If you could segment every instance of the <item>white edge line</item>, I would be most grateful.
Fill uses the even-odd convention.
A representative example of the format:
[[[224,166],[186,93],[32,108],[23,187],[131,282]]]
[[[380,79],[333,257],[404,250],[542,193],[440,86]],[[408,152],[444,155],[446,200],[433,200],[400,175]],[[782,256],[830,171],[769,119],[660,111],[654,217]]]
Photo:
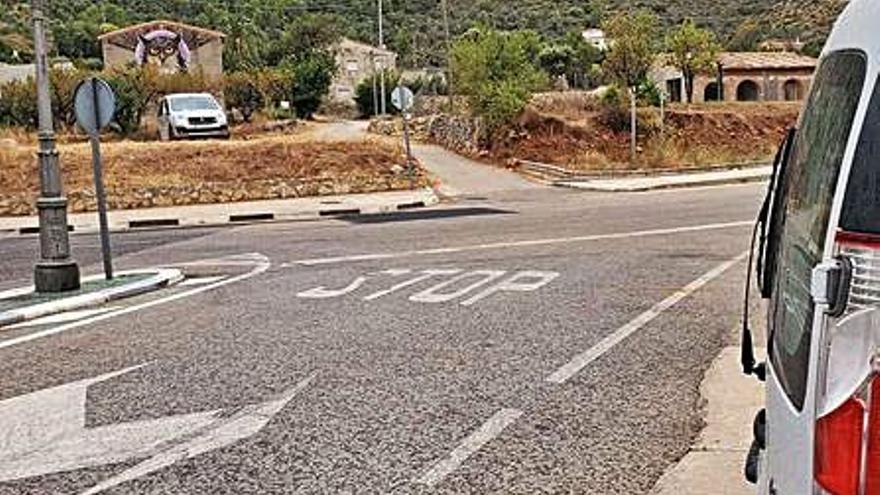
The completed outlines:
[[[38,318],[9,326],[2,327],[2,330],[11,330],[56,324],[61,324],[79,320],[121,309],[118,305],[107,308],[88,308],[63,312]]]
[[[523,414],[522,410],[514,409],[501,409],[470,435],[454,450],[445,458],[436,464],[414,483],[432,487],[444,480],[447,476],[458,469],[467,459],[500,434]]]
[[[611,349],[658,317],[665,311],[671,308],[720,276],[749,255],[747,251],[719,265],[640,315],[583,353],[576,356],[568,363],[560,368],[546,379],[547,382],[559,385],[563,384],[572,378],[584,368],[602,356]]]
[[[449,254],[471,251],[475,251],[521,247],[530,247],[571,243],[666,235],[684,233],[700,232],[748,226],[753,225],[753,220],[745,221],[651,230],[562,238],[554,238],[518,241],[436,248],[422,250],[404,251],[397,253],[380,253],[298,260],[280,265],[283,269],[298,266],[314,266],[391,259],[415,256]]]
[[[128,307],[117,311],[100,315],[68,324],[12,339],[0,342],[0,350],[12,347],[58,334],[94,323],[136,312],[145,309],[193,296],[231,284],[251,278],[267,271],[272,264],[267,261],[258,265],[254,269],[247,273],[220,281],[216,283],[196,288],[192,290],[176,294],[163,298]]]

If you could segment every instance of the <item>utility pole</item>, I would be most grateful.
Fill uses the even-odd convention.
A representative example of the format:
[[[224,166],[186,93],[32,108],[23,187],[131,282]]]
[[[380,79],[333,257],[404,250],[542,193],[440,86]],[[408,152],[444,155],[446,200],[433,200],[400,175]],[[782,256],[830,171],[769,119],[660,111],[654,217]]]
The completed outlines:
[[[59,158],[56,147],[52,113],[45,28],[46,20],[43,0],[31,0],[35,55],[37,95],[39,122],[38,138],[39,142],[38,161],[40,177],[40,196],[37,202],[39,214],[40,242],[40,259],[35,268],[35,287],[37,292],[62,292],[80,289],[80,275],[78,265],[71,259],[67,218],[67,200],[63,195],[63,190]]]
[[[376,59],[376,54],[371,52],[372,68],[372,74],[371,78],[372,82],[373,109],[372,115],[375,117],[379,114],[378,110],[379,110],[377,82]]]
[[[379,45],[380,50],[382,50],[380,67],[380,79],[381,115],[386,115],[386,99],[385,62],[386,64],[385,55],[386,47],[384,41],[384,30],[383,7],[383,0],[378,0],[378,23]]]
[[[448,77],[447,86],[447,90],[449,98],[450,108],[450,112],[454,112],[455,108],[454,95],[454,75],[451,58],[451,48],[452,50],[448,10],[448,0],[441,0],[446,41],[447,65],[447,73]]]
[[[637,152],[637,110],[636,97],[637,99],[636,87],[630,87],[631,111],[631,132],[630,155],[632,164],[636,164]]]

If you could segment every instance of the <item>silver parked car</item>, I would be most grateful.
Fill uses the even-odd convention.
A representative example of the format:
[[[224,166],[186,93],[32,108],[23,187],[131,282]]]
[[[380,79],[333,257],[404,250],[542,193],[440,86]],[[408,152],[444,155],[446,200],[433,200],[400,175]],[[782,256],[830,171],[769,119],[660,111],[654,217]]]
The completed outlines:
[[[230,135],[227,117],[223,109],[214,96],[208,93],[182,93],[167,95],[160,100],[158,114],[159,138],[164,141],[193,138],[215,138],[228,139]]]

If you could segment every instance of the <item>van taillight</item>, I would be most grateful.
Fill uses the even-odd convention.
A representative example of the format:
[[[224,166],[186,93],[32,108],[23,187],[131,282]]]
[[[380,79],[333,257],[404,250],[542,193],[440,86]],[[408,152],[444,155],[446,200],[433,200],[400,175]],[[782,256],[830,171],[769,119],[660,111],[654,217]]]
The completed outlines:
[[[819,493],[834,495],[880,495],[880,376],[875,372],[866,377],[863,385],[855,395],[844,402],[840,407],[818,419],[815,426],[815,441],[814,474]],[[852,271],[845,311],[839,321],[864,310],[880,308],[880,236],[839,231],[837,235],[837,254],[846,257],[852,265]],[[832,330],[831,339],[835,336]]]
[[[861,460],[865,410],[857,399],[850,399],[838,409],[817,421],[816,428],[814,471],[816,482],[828,493],[835,495],[859,495]]]
[[[819,419],[816,424],[814,469],[816,482],[824,493],[834,495],[880,495],[880,378],[875,375],[861,391],[834,411]]]
[[[866,441],[867,443],[865,469],[865,495],[880,495],[880,380],[875,377],[869,390],[870,398],[870,407],[868,417],[868,427],[866,433]]]
[[[837,235],[837,241],[838,253],[846,257],[851,261],[853,268],[851,285],[847,308],[847,313],[853,313],[864,309],[880,307],[880,235],[865,234],[840,231]]]

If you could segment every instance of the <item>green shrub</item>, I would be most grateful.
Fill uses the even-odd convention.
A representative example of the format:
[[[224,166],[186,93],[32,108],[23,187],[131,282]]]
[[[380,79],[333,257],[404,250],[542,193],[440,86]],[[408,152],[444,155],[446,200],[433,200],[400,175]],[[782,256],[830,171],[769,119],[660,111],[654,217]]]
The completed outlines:
[[[246,122],[250,122],[253,114],[262,109],[265,103],[265,99],[263,93],[260,89],[259,82],[253,73],[247,72],[236,72],[226,76],[224,83],[224,95],[229,109],[238,109]]]
[[[255,76],[258,87],[263,97],[264,105],[270,108],[277,107],[281,101],[289,101],[288,89],[293,85],[292,74],[289,70],[279,69],[266,69],[257,72]]]
[[[0,87],[0,125],[21,127],[29,129],[36,129],[38,122],[37,95],[35,81],[32,77],[21,81],[12,81]],[[50,73],[50,93],[54,122],[57,127],[70,126],[75,123],[74,106],[74,97],[75,91],[80,82],[86,78],[88,74],[77,70],[61,69],[53,69]]]
[[[456,90],[467,96],[471,110],[478,117],[482,118],[488,131],[492,132],[505,125],[511,124],[524,110],[534,92],[547,85],[547,75],[535,65],[541,42],[535,34],[527,31],[507,32],[481,27],[456,41],[452,48],[452,63],[456,76]]]
[[[381,91],[379,82],[380,76],[378,73],[361,82],[356,89],[355,100],[360,117],[368,117],[376,114],[374,107],[374,97],[373,92],[375,87],[377,92]],[[386,110],[391,114],[398,114],[397,110],[391,103],[391,95],[400,82],[400,76],[396,71],[386,70],[385,74],[386,102]],[[381,101],[381,95],[377,95],[375,102]]]
[[[316,52],[303,59],[295,62],[291,67],[292,73],[291,85],[289,89],[290,100],[299,118],[311,118],[320,107],[324,98],[329,92],[336,69],[335,59],[331,54],[324,52]]]
[[[76,90],[80,83],[90,75],[83,71],[63,69],[53,69],[50,73],[51,91],[53,114],[56,124],[63,126],[71,126],[75,125],[76,119],[74,112],[74,99]]]
[[[600,101],[599,112],[597,119],[600,124],[614,132],[629,132],[631,128],[631,102],[628,90],[621,90],[612,85],[603,95]],[[658,131],[660,126],[659,117],[654,110],[640,109],[637,113],[637,127],[640,135],[649,135]],[[651,94],[650,89],[644,89],[646,93]],[[637,91],[637,99],[640,96]]]
[[[12,81],[0,86],[0,125],[22,127],[30,129],[36,129],[38,121],[36,86],[33,78],[21,81]]]
[[[213,80],[207,77],[200,71],[170,74],[161,74],[151,68],[145,68],[143,73],[147,79],[147,83],[151,90],[154,96],[159,97],[170,94],[179,93],[197,93],[206,92],[219,95],[222,85],[222,81]]]
[[[121,133],[128,135],[135,133],[140,127],[143,116],[150,102],[155,96],[155,91],[151,86],[147,72],[137,67],[132,66],[114,70],[106,75],[107,81],[115,91],[117,107],[115,117],[115,123]]]

